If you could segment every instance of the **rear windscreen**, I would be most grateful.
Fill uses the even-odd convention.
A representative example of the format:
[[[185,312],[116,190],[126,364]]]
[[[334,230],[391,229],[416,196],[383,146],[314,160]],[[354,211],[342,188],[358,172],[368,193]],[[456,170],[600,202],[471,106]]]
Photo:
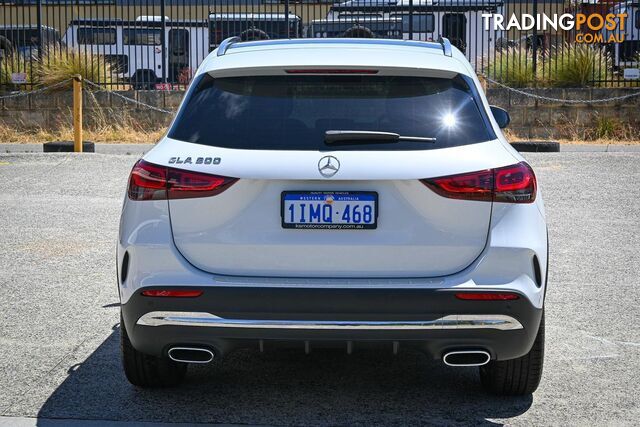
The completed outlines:
[[[200,144],[229,148],[279,150],[418,150],[451,147],[487,141],[496,138],[485,115],[481,112],[467,80],[459,76],[453,79],[395,76],[315,75],[295,75],[213,78],[205,73],[194,84],[169,133],[170,138]],[[349,144],[331,145],[325,143],[325,132],[330,130],[390,132],[406,136],[436,139],[432,141],[405,140],[384,143],[361,140]]]

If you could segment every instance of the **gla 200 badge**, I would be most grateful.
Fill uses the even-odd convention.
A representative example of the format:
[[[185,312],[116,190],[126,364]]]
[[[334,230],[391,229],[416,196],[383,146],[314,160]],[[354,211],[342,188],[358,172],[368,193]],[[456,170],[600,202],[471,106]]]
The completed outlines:
[[[168,164],[193,164],[218,165],[221,161],[221,157],[198,157],[193,161],[192,157],[180,158],[182,157],[170,157]]]

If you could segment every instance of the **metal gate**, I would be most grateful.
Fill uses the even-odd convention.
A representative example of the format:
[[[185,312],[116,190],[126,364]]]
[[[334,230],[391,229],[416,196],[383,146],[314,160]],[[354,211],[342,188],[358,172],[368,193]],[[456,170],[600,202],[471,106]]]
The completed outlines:
[[[322,0],[3,0],[0,7],[0,90],[20,90],[35,87],[51,64],[61,60],[76,63],[88,79],[106,86],[141,89],[185,87],[202,59],[226,37],[238,36],[245,40],[312,37],[372,37],[435,40],[442,34],[465,54],[478,72],[510,86],[523,87],[570,84],[559,80],[564,69],[585,55],[578,85],[637,85],[638,81],[629,79],[640,64],[640,5],[635,1],[616,2],[605,0],[577,5],[573,3],[555,0],[515,1],[511,0],[350,0],[335,3]],[[493,25],[502,16],[504,25],[513,16],[528,14],[552,17],[567,14],[592,14],[626,13],[625,30],[564,30],[559,28],[501,29]],[[595,42],[584,42],[585,37],[595,38]]]

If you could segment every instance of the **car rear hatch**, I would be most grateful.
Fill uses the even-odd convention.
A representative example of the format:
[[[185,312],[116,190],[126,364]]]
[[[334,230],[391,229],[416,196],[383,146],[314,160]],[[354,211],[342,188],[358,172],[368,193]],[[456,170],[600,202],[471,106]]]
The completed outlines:
[[[487,242],[492,206],[491,201],[452,199],[438,194],[420,180],[500,167],[515,162],[512,156],[496,139],[473,100],[464,80],[426,79],[416,90],[415,79],[383,79],[365,80],[360,75],[343,80],[332,76],[306,80],[301,76],[298,81],[254,78],[227,78],[219,85],[207,75],[192,90],[167,138],[144,159],[179,170],[236,178],[221,191],[206,197],[168,197],[175,245],[185,258],[197,268],[216,274],[273,277],[373,278],[386,277],[431,277],[453,274],[465,268],[480,255]],[[372,141],[357,136],[348,141],[327,142],[328,131],[352,129],[396,132],[425,138],[405,141]],[[443,102],[436,116],[429,101],[435,98]],[[312,86],[292,94],[291,86],[304,87]],[[334,94],[353,84],[355,93],[347,89],[341,94]],[[318,84],[328,96],[317,94]]]
[[[246,159],[246,155],[211,149],[211,157],[220,156],[226,167],[218,169],[240,179],[220,194],[209,197],[169,200],[170,214],[175,244],[184,257],[197,268],[214,273],[230,275],[296,277],[425,277],[448,275],[462,270],[476,259],[486,244],[492,208],[491,202],[449,199],[438,195],[418,179],[451,174],[441,166],[445,153],[413,153],[412,162],[404,162],[404,168],[376,167],[397,161],[388,153],[332,153],[339,159],[341,179],[319,179],[318,162],[326,153],[307,153],[295,155],[295,161],[299,164],[295,171],[287,171],[293,159],[283,153],[251,153],[251,159]],[[283,192],[329,192],[374,193],[377,197],[377,221],[375,229],[299,229],[283,227],[283,217],[290,213],[283,208]],[[474,163],[495,164],[504,159],[489,158],[489,149],[476,148]],[[470,160],[460,163],[460,171],[475,170]],[[258,157],[261,164],[259,168],[244,167],[243,163],[254,163]],[[243,168],[253,172],[240,173]]]

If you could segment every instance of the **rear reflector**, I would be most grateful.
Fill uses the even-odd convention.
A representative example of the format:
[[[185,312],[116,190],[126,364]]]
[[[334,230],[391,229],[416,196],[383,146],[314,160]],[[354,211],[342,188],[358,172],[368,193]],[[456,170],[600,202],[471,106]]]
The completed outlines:
[[[161,166],[141,160],[135,164],[130,176],[128,192],[129,198],[133,200],[153,200],[180,199],[212,196],[221,193],[237,181],[237,178],[230,178],[198,172],[189,171]]]
[[[500,293],[500,292],[463,292],[455,293],[455,297],[461,300],[472,300],[495,301],[516,300],[520,298],[518,294],[509,292],[505,293],[505,292]]]
[[[204,293],[202,291],[194,290],[145,290],[140,293],[144,296],[153,297],[179,297],[186,298],[199,297]]]
[[[380,70],[370,69],[289,69],[284,71],[288,74],[377,74]]]
[[[443,197],[466,200],[489,201],[508,203],[531,203],[535,200],[537,186],[535,176],[530,166],[524,161],[511,166],[468,173],[420,180],[421,182]]]

